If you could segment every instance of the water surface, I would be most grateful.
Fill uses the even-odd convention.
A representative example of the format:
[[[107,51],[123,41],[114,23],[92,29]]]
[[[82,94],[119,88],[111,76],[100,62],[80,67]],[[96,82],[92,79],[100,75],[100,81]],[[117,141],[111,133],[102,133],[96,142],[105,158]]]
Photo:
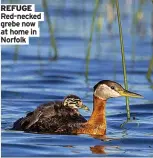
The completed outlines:
[[[81,7],[76,7],[75,1],[68,1],[64,9],[55,3],[49,6],[53,8],[50,13],[54,22],[52,23],[56,25],[55,33],[59,54],[58,60],[49,60],[53,54],[53,50],[49,46],[49,36],[46,22],[41,23],[41,38],[30,38],[30,46],[22,46],[18,48],[18,59],[14,61],[15,47],[2,46],[2,51],[2,156],[11,156],[15,157],[20,156],[85,156],[87,157],[92,156],[122,156],[127,157],[132,156],[143,157],[153,157],[153,86],[146,78],[146,74],[151,56],[152,50],[150,30],[151,18],[150,13],[151,7],[149,1],[144,6],[145,22],[146,32],[143,37],[138,34],[134,35],[134,42],[130,33],[131,27],[131,12],[124,12],[124,6],[121,12],[127,16],[122,16],[124,34],[124,38],[127,66],[129,89],[144,96],[144,99],[130,99],[131,115],[131,121],[122,128],[120,126],[126,119],[126,115],[125,98],[120,98],[110,99],[107,104],[107,133],[106,138],[102,137],[94,137],[87,135],[61,135],[35,134],[27,133],[20,131],[12,131],[8,130],[12,125],[14,121],[23,116],[28,112],[33,110],[42,103],[54,100],[62,100],[67,94],[75,94],[81,97],[83,101],[91,110],[90,112],[80,111],[88,120],[92,110],[92,88],[99,80],[107,79],[116,81],[123,85],[124,84],[120,53],[120,47],[117,23],[114,23],[112,33],[107,30],[107,21],[104,16],[104,24],[99,42],[96,41],[98,36],[95,32],[92,48],[88,80],[88,82],[85,77],[85,56],[93,6],[90,1],[84,11]],[[37,5],[37,10],[42,10],[41,6]],[[86,21],[84,24],[82,18]],[[66,27],[63,27],[64,23]]]

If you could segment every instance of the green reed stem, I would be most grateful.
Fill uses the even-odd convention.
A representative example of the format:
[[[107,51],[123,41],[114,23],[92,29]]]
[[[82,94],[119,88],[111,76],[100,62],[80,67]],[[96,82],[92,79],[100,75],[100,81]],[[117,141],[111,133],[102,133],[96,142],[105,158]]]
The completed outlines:
[[[120,13],[119,4],[118,0],[116,0],[116,6],[117,12],[118,22],[119,28],[120,40],[121,50],[122,60],[122,64],[124,76],[124,81],[125,89],[128,90],[127,78],[126,69],[126,64],[124,50],[124,45],[122,31],[122,27],[120,17]],[[127,120],[130,120],[130,110],[129,103],[129,99],[130,98],[126,97],[126,104],[127,116]]]
[[[18,58],[19,52],[19,45],[15,45],[14,56],[14,60],[15,62]]]
[[[153,70],[153,55],[152,55],[148,69],[147,74],[147,79],[150,80],[151,79],[151,75]]]
[[[19,50],[19,45],[15,45],[14,55],[13,59],[14,57],[14,60],[15,62],[18,58]],[[13,0],[9,0],[9,3],[12,4],[13,2]]]
[[[153,72],[153,53],[149,64],[149,67],[148,67],[147,75],[146,76],[148,80],[151,81],[151,74]],[[153,26],[153,11],[152,11],[152,15],[151,15],[151,22]],[[152,38],[152,51],[153,51],[153,38]],[[153,35],[153,30],[152,30],[152,35]],[[153,3],[153,0],[152,0]],[[152,29],[153,29],[153,28]]]
[[[47,0],[42,0],[43,8],[44,8],[44,12],[47,22],[49,30],[50,36],[50,40],[52,48],[53,46],[54,51],[54,55],[53,59],[57,59],[58,55],[57,46],[56,45],[56,41],[54,35],[54,29],[53,29],[49,14],[48,9],[48,7]]]
[[[132,29],[132,58],[131,58],[133,62],[133,66],[134,66],[135,60],[135,41],[136,27],[136,23],[135,10],[135,1],[133,1],[132,12],[133,12],[132,17],[132,27],[131,25]]]
[[[86,71],[85,74],[87,80],[88,78],[89,68],[90,54],[91,48],[92,40],[94,29],[94,27],[96,15],[99,5],[100,0],[96,0],[95,8],[94,9],[92,18],[92,22],[90,30],[90,37],[88,43],[87,51],[86,58]]]

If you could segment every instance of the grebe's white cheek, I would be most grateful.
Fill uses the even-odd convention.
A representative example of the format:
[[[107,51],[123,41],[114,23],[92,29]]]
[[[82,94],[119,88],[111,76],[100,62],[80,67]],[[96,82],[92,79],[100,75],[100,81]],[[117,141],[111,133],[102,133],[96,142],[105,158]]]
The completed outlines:
[[[112,97],[120,97],[121,95],[117,92],[116,91],[111,89],[113,91],[109,93],[109,96]]]
[[[105,89],[106,96],[109,98],[112,97],[120,97],[121,95],[117,92],[109,87],[110,86],[104,85],[103,86]]]
[[[94,93],[95,96],[102,99],[107,99],[107,94],[105,90],[105,86],[104,85],[100,85],[99,88],[98,86]]]
[[[113,97],[120,97],[121,95],[119,93],[112,89],[108,86],[105,84],[103,84],[99,86],[96,90],[94,94],[96,95],[94,96],[100,97],[98,98],[107,99]]]

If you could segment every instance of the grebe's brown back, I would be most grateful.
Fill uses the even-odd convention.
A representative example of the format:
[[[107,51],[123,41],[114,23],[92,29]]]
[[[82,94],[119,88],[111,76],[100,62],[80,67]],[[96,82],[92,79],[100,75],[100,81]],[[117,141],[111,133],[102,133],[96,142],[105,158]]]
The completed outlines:
[[[28,132],[47,133],[55,133],[62,134],[60,133],[66,134],[70,134],[75,126],[78,126],[78,123],[82,123],[86,122],[86,119],[79,113],[78,108],[81,108],[85,110],[89,110],[87,106],[83,105],[82,101],[81,100],[78,96],[72,95],[67,95],[69,96],[65,97],[64,101],[60,101],[50,102],[46,104],[43,104],[39,106],[32,112],[28,113],[25,117],[21,118],[15,122],[12,129],[15,130],[22,130]]]

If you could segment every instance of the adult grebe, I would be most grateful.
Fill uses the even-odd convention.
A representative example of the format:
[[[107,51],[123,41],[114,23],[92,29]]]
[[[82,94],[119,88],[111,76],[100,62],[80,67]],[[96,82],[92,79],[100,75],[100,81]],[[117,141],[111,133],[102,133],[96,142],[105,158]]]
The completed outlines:
[[[106,117],[105,113],[106,103],[107,99],[114,97],[126,96],[131,97],[142,98],[142,96],[138,94],[125,90],[121,85],[113,81],[108,80],[104,80],[99,82],[94,86],[93,103],[93,111],[91,116],[89,120],[88,121],[81,115],[80,114],[76,108],[77,107],[82,107],[87,109],[87,107],[82,104],[81,100],[76,97],[76,96],[73,98],[69,97],[65,99],[63,103],[61,102],[53,102],[39,106],[35,111],[30,113],[24,118],[22,118],[18,120],[14,123],[13,129],[18,130],[22,130],[30,132],[46,133],[57,134],[82,134],[101,135],[105,135],[106,131]],[[69,106],[72,105],[71,107]]]
[[[106,133],[106,116],[105,112],[106,104],[107,99],[115,97],[125,96],[139,98],[143,98],[141,95],[125,90],[121,85],[113,81],[108,80],[104,80],[99,82],[94,86],[93,103],[93,110],[92,114],[90,118],[86,123],[82,123],[81,127],[73,131],[74,133],[81,134],[101,135],[105,135]]]

